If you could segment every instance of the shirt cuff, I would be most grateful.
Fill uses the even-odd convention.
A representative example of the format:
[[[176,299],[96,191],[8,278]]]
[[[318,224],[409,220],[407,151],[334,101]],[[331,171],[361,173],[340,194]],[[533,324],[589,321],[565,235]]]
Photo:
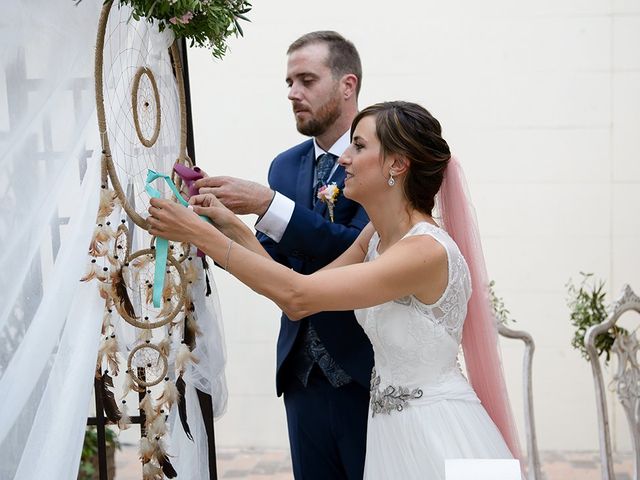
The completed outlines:
[[[275,192],[272,202],[267,210],[257,222],[255,226],[256,230],[266,235],[274,241],[279,243],[282,238],[295,209],[295,202],[282,194]]]

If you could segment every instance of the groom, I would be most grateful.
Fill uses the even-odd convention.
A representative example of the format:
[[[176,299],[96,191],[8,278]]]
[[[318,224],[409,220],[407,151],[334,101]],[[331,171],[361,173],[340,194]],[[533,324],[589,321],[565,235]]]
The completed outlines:
[[[359,55],[353,44],[334,31],[319,31],[306,34],[291,44],[288,50],[287,82],[298,131],[312,138],[278,155],[271,164],[268,177],[269,187],[232,177],[210,177],[199,181],[200,193],[211,192],[237,214],[258,214],[256,227],[258,239],[275,260],[301,273],[309,274],[327,265],[349,247],[369,220],[361,206],[339,195],[335,202],[332,223],[326,204],[316,200],[318,187],[335,182],[342,192],[345,175],[344,169],[336,161],[350,143],[350,125],[357,112],[357,101],[362,75]],[[296,479],[361,479],[363,475],[370,379],[373,363],[373,355],[370,343],[351,311],[341,312],[321,312],[296,322],[290,321],[283,313],[277,347],[277,370],[276,383],[278,395],[284,395],[293,468]]]

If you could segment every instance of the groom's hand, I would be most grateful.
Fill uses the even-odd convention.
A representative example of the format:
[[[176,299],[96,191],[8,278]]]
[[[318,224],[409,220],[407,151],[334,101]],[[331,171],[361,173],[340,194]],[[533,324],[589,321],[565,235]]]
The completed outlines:
[[[263,215],[268,208],[274,196],[275,192],[267,187],[258,183],[234,177],[220,176],[208,177],[198,180],[194,185],[199,188],[199,194],[212,193],[226,207],[236,214],[255,214],[259,216]]]

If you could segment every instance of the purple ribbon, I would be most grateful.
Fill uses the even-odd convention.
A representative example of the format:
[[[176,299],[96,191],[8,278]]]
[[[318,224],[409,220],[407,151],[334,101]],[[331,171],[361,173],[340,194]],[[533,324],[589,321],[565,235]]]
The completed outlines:
[[[195,182],[200,179],[205,178],[201,171],[198,167],[194,167],[193,169],[181,164],[175,164],[173,169],[176,174],[181,178],[188,189],[189,197],[199,194],[199,189],[195,186]],[[197,257],[205,257],[205,254],[201,251],[197,249]]]

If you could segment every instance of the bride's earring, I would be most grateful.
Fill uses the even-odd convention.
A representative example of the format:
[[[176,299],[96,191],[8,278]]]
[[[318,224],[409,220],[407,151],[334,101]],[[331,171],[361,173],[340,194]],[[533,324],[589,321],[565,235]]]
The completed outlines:
[[[395,185],[396,181],[393,177],[393,173],[391,169],[389,173],[388,185],[391,187],[392,187]]]

